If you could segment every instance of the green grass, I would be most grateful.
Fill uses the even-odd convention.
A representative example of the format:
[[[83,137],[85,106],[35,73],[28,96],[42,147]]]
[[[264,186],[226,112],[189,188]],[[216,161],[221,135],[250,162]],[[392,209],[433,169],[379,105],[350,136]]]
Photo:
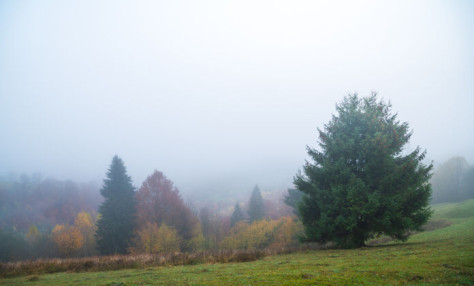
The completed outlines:
[[[204,264],[185,266],[155,267],[104,272],[60,273],[0,279],[0,285],[148,285],[152,284],[173,285],[319,285],[395,285],[416,284],[449,285],[474,285],[474,216],[468,215],[474,207],[474,199],[460,204],[445,204],[434,207],[435,213],[433,217],[437,220],[455,218],[452,225],[443,228],[414,235],[405,243],[392,243],[385,245],[349,250],[316,250],[284,255],[269,256],[257,261],[241,263],[211,264]]]
[[[459,203],[444,203],[433,206],[434,212],[432,219],[460,219],[474,217],[474,199],[470,199]]]

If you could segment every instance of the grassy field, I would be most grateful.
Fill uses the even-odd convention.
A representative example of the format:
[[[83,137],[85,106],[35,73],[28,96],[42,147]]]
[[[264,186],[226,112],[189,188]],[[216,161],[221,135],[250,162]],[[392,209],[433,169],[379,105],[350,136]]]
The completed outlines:
[[[474,199],[458,204],[446,204],[435,206],[434,225],[441,221],[442,228],[413,235],[407,243],[393,243],[351,250],[316,250],[284,255],[269,256],[257,261],[241,263],[205,264],[183,266],[157,267],[103,272],[63,273],[24,276],[0,280],[0,285],[148,285],[152,284],[175,285],[343,285],[431,284],[440,285],[474,285]]]

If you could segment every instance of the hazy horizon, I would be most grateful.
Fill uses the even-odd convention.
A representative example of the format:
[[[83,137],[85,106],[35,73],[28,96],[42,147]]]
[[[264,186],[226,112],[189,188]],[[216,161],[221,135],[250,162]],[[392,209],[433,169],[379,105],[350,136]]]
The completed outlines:
[[[144,179],[156,169],[163,172],[185,195],[200,190],[238,189],[249,193],[256,183],[263,189],[291,187],[293,177],[307,159],[306,146],[317,147],[317,128],[323,128],[335,112],[335,106],[348,92],[366,96],[375,91],[384,99],[391,102],[400,121],[408,122],[413,133],[408,150],[419,146],[427,151],[427,159],[439,164],[453,156],[464,156],[470,164],[474,163],[473,133],[474,117],[474,4],[469,1],[237,1],[179,1],[165,2],[143,1],[1,1],[0,6],[0,147],[0,173],[41,173],[44,177],[101,182],[115,153],[123,159],[135,186],[140,187]]]

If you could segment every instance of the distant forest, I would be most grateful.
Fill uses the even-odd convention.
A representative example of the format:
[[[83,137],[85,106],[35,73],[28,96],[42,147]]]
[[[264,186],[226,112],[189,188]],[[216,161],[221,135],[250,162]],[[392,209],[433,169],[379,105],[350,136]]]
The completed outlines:
[[[252,202],[249,195],[249,201],[238,203],[233,198],[229,198],[229,204],[216,204],[210,199],[207,205],[199,204],[199,210],[193,203],[184,201],[175,185],[160,172],[155,171],[134,193],[138,203],[136,216],[137,228],[134,233],[133,245],[126,251],[136,253],[154,253],[168,251],[190,251],[238,248],[243,249],[260,248],[279,245],[292,245],[299,244],[296,235],[298,227],[293,215],[292,209],[283,202],[284,191],[264,192],[264,200],[257,185],[255,189],[262,200],[257,206],[262,220],[254,224],[248,207]],[[37,174],[29,176],[24,174],[20,176],[9,175],[0,178],[0,261],[13,261],[26,259],[60,257],[85,257],[99,254],[95,236],[99,219],[98,208],[104,200],[100,193],[100,187],[94,183],[78,183],[71,181],[62,181],[49,178],[43,179],[41,175]],[[286,237],[275,238],[271,233],[280,232],[287,227]],[[159,241],[158,237],[168,237],[163,241]],[[236,240],[228,236],[238,237],[239,244]],[[159,185],[153,185],[158,179]],[[149,192],[151,187],[153,194]]]
[[[302,227],[296,216],[297,211],[284,203],[285,195],[291,199],[294,190],[285,191],[279,190],[264,193],[256,186],[246,202],[236,203],[236,199],[229,197],[227,204],[216,204],[210,200],[207,205],[197,208],[190,202],[185,202],[171,180],[165,177],[163,173],[155,171],[134,193],[138,203],[137,215],[138,226],[134,233],[133,244],[127,251],[137,253],[154,253],[166,250],[187,251],[225,249],[244,249],[292,246],[300,244],[296,236],[302,231]],[[0,261],[10,261],[35,258],[62,257],[81,257],[99,254],[94,235],[97,229],[98,209],[104,198],[100,194],[100,187],[95,183],[78,183],[71,181],[62,181],[49,178],[45,179],[36,175],[6,176],[0,177]],[[453,202],[474,198],[474,168],[462,157],[454,157],[436,167],[431,178],[432,190],[432,203]],[[160,201],[153,201],[153,197],[160,193]],[[154,210],[169,210],[160,214]],[[150,188],[155,190],[154,194],[149,193]],[[296,205],[287,199],[288,205]],[[160,242],[156,237],[166,238]],[[154,182],[159,182],[159,186],[153,186]],[[241,190],[250,194],[251,190]],[[144,202],[153,202],[154,206]]]
[[[436,168],[430,182],[431,182],[433,190],[432,203],[453,202],[461,201],[467,199],[474,198],[474,167],[469,164],[464,157],[457,156],[452,158],[441,164]]]

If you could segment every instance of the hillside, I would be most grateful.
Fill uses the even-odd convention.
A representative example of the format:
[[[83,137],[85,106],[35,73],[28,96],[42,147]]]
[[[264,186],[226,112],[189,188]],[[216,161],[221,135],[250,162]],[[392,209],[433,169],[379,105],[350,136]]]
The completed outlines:
[[[351,250],[315,250],[283,255],[270,256],[258,261],[242,263],[214,264],[204,264],[185,266],[163,267],[154,267],[116,271],[88,273],[61,273],[1,279],[0,284],[11,285],[71,285],[75,284],[100,285],[142,285],[146,284],[181,285],[299,285],[374,285],[401,284],[472,285],[474,281],[474,219],[472,211],[474,207],[474,199],[456,204],[444,204],[434,206],[433,222],[441,220],[448,222],[446,227],[413,235],[406,243],[392,243]]]

